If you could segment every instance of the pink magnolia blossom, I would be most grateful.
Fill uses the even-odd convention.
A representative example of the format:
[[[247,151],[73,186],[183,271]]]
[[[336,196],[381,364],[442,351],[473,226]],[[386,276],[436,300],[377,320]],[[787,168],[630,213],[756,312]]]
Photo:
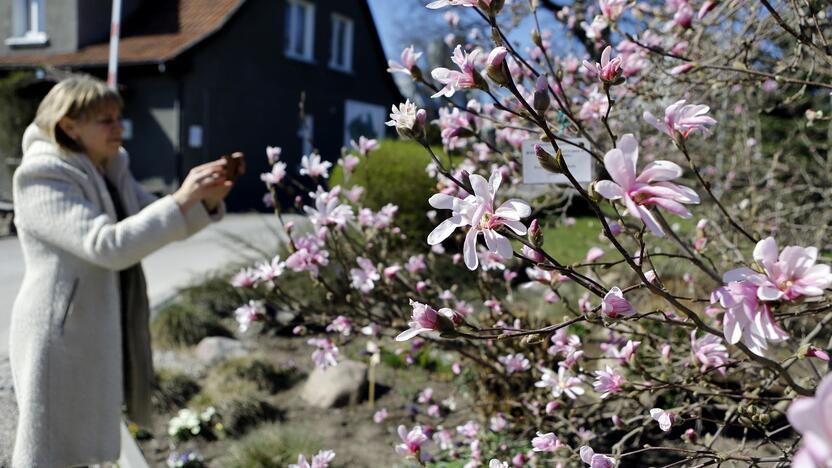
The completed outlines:
[[[328,161],[323,161],[320,155],[316,153],[312,153],[311,155],[304,155],[301,159],[301,168],[299,172],[300,175],[307,175],[314,178],[321,177],[325,179],[329,177],[328,171],[332,167],[332,163]]]
[[[258,273],[255,269],[251,268],[244,268],[236,274],[230,281],[231,285],[238,288],[248,288],[252,287],[256,285],[259,279]]]
[[[577,377],[567,376],[565,367],[559,367],[557,375],[551,370],[545,368],[541,369],[542,373],[541,380],[535,383],[535,386],[541,388],[551,387],[553,396],[557,398],[564,394],[571,399],[576,399],[578,395],[582,395],[586,392],[580,385],[582,380]]]
[[[510,374],[517,372],[523,372],[530,369],[530,361],[521,353],[516,354],[510,354],[498,357],[498,361],[505,367],[507,373]]]
[[[732,276],[730,271],[724,275],[723,279],[728,283],[724,286],[719,288],[711,294],[711,303],[718,303],[725,311],[723,326],[725,338],[729,343],[734,344],[741,341],[754,353],[762,355],[767,346],[767,342],[778,342],[786,340],[789,336],[774,320],[769,306],[759,300],[757,295],[758,287],[750,282],[746,281],[732,281],[740,278]]]
[[[801,397],[793,401],[787,410],[787,418],[796,431],[803,436],[801,448],[793,460],[792,466],[796,468],[828,468],[832,462],[832,373],[825,376],[817,388],[814,397]]]
[[[378,424],[379,424],[385,421],[389,416],[388,410],[386,408],[382,408],[374,413],[373,417],[373,421]]]
[[[443,67],[439,67],[431,71],[431,76],[440,83],[445,86],[430,97],[434,98],[444,96],[450,98],[459,90],[474,88],[480,86],[482,78],[478,74],[475,68],[476,59],[482,50],[476,49],[470,53],[463,52],[461,45],[457,45],[451,60],[458,66],[459,70],[451,70]]]
[[[601,62],[594,64],[588,61],[583,62],[584,67],[589,71],[591,75],[600,77],[601,81],[605,83],[614,83],[621,73],[621,64],[622,60],[621,55],[611,59],[612,47],[608,46],[602,51]]]
[[[408,258],[408,261],[405,267],[409,272],[414,274],[426,269],[426,265],[423,253],[418,255],[414,255]]]
[[[718,337],[707,333],[703,338],[696,339],[696,330],[691,331],[691,351],[695,360],[701,363],[700,372],[704,372],[709,368],[719,368],[718,372],[724,376],[727,372],[723,366],[728,362],[729,355],[726,347],[722,344],[722,340]]]
[[[609,25],[609,21],[604,15],[596,15],[591,23],[581,22],[580,27],[585,30],[586,37],[594,41],[600,41],[603,37],[603,32]]]
[[[360,159],[353,154],[349,154],[343,158],[338,163],[343,166],[346,173],[352,173],[356,166],[360,163]]]
[[[428,403],[432,401],[434,392],[431,387],[427,387],[420,392],[417,398],[418,403],[423,404]]]
[[[641,343],[640,341],[636,341],[628,340],[627,342],[620,350],[614,346],[610,346],[605,350],[610,357],[618,359],[621,364],[625,364],[632,361]]]
[[[354,288],[366,293],[370,292],[375,286],[375,282],[380,280],[380,276],[372,261],[363,257],[357,257],[356,260],[360,268],[354,268],[350,269],[351,286]]]
[[[428,440],[428,437],[424,433],[421,426],[417,425],[415,426],[409,432],[403,424],[398,427],[398,434],[403,443],[395,445],[395,449],[398,454],[404,456],[413,456],[420,459],[425,459],[426,453],[423,453],[422,449]]]
[[[658,422],[661,430],[667,432],[669,431],[672,425],[675,420],[675,414],[671,412],[665,411],[660,408],[654,408],[650,410],[650,415],[652,419]]]
[[[242,333],[246,332],[252,323],[257,320],[261,319],[265,316],[266,310],[263,301],[250,300],[248,304],[242,306],[236,309],[234,313],[235,318],[239,325],[239,329]]]
[[[343,315],[339,315],[326,327],[326,331],[339,333],[344,336],[350,336],[353,328],[351,320]]]
[[[519,220],[531,214],[531,209],[528,204],[520,200],[512,199],[508,200],[495,209],[495,195],[503,179],[499,172],[494,172],[487,182],[482,176],[474,174],[469,177],[475,194],[463,199],[439,193],[432,196],[428,202],[436,209],[452,209],[452,216],[438,225],[428,236],[428,244],[433,245],[443,242],[457,227],[470,226],[464,242],[463,251],[466,266],[471,270],[475,270],[479,264],[476,247],[478,235],[482,233],[489,251],[495,252],[507,260],[512,257],[513,249],[509,240],[496,231],[504,225],[519,235],[526,235],[526,228]]]
[[[436,0],[425,6],[430,9],[437,9],[442,8],[448,6],[457,6],[474,7],[478,5],[479,0]]]
[[[531,443],[534,451],[537,452],[554,452],[563,445],[553,432],[545,433],[538,431],[536,437],[532,439]]]
[[[498,413],[491,417],[489,421],[489,429],[494,432],[500,432],[506,428],[508,424],[502,413]]]
[[[288,465],[288,468],[328,468],[330,463],[335,457],[335,452],[331,450],[321,450],[312,458],[311,465],[306,459],[303,454],[299,454],[297,464],[292,464]]]
[[[599,120],[604,117],[609,107],[609,103],[606,96],[600,92],[597,88],[593,88],[588,95],[586,102],[582,105],[578,116],[580,120],[593,121]]]
[[[707,115],[710,109],[708,105],[702,105],[686,104],[686,100],[679,100],[665,109],[665,115],[664,120],[660,121],[653,114],[648,111],[644,112],[643,117],[648,123],[660,131],[675,139],[679,135],[685,139],[693,132],[698,130],[708,134],[708,126],[716,125],[717,121]]]
[[[386,70],[391,73],[403,73],[412,76],[414,67],[419,58],[422,56],[422,52],[415,52],[415,47],[412,45],[404,49],[401,54],[401,63],[391,60],[388,61],[389,68]]]
[[[593,247],[588,250],[585,260],[585,263],[592,263],[604,255],[604,251],[598,247]]]
[[[634,315],[635,311],[629,302],[624,297],[621,289],[617,287],[612,287],[603,298],[601,309],[603,314],[611,318],[628,317]]]
[[[582,461],[590,466],[590,468],[613,468],[616,463],[615,459],[605,455],[595,453],[591,447],[585,445],[585,446],[580,447],[579,452]]]
[[[307,235],[294,240],[296,251],[287,257],[284,265],[296,272],[306,271],[317,274],[320,266],[324,266],[328,264],[329,253],[323,249],[322,243],[315,235]]]
[[[596,379],[593,383],[594,391],[601,393],[600,398],[604,399],[611,394],[620,392],[626,380],[609,366],[607,366],[605,370],[599,370],[594,372]]]
[[[647,207],[654,205],[685,218],[693,216],[682,204],[698,204],[700,200],[698,195],[690,188],[670,182],[682,175],[682,169],[675,163],[663,160],[650,162],[640,174],[636,173],[638,154],[638,142],[632,134],[626,134],[619,139],[617,148],[607,152],[604,159],[605,167],[614,181],[604,180],[596,182],[595,189],[600,195],[610,200],[621,200],[627,208],[631,216],[641,219],[656,236],[663,236],[664,232],[656,219]]]
[[[278,160],[282,152],[282,148],[278,147],[267,146],[266,148],[267,160],[270,165],[274,165]]]
[[[668,72],[673,76],[685,74],[695,68],[696,64],[689,62],[688,63],[684,63],[674,67]]]
[[[339,365],[338,364],[337,360],[340,353],[338,348],[331,339],[313,338],[307,341],[307,344],[314,346],[317,348],[312,354],[312,358],[318,368],[325,369]]]
[[[271,261],[261,263],[256,266],[256,271],[257,281],[261,283],[271,283],[272,287],[275,279],[283,274],[285,267],[285,263],[281,261],[280,256],[279,255],[274,257]]]
[[[829,265],[816,265],[818,250],[814,247],[787,246],[778,254],[778,247],[774,237],[769,237],[758,242],[753,252],[753,256],[758,265],[762,268],[763,274],[756,273],[752,270],[745,268],[734,270],[726,274],[749,281],[758,286],[757,295],[759,299],[764,301],[793,300],[801,296],[820,296],[832,283],[832,273]]]
[[[377,140],[373,139],[369,139],[363,136],[360,136],[358,142],[351,140],[351,146],[363,156],[367,156],[368,153],[375,150],[379,148]]]
[[[340,204],[338,197],[334,195],[335,189],[330,192],[324,192],[321,186],[318,186],[317,192],[312,194],[315,198],[315,208],[308,206],[303,207],[313,225],[317,228],[334,226],[342,228],[350,221],[354,220],[354,214],[350,205]]]
[[[406,341],[422,333],[435,330],[443,331],[449,328],[453,328],[453,324],[448,317],[453,316],[453,311],[448,308],[443,308],[438,311],[427,305],[411,300],[409,301],[412,308],[412,317],[409,323],[410,328],[398,335],[395,339],[397,341]]]
[[[611,21],[615,21],[621,16],[628,5],[628,0],[599,0],[599,5],[602,13],[605,17]]]
[[[481,430],[481,426],[476,421],[470,420],[463,425],[457,426],[456,430],[458,434],[462,436],[467,439],[473,439],[477,438]]]
[[[262,173],[260,176],[261,181],[265,183],[269,186],[273,186],[278,184],[285,178],[287,165],[285,163],[277,161],[272,167],[272,171],[266,173]]]

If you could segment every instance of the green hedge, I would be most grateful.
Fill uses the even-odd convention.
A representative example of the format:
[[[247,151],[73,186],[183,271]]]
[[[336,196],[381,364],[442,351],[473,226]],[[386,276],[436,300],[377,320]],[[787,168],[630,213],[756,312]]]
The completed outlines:
[[[347,189],[355,185],[363,186],[365,190],[363,205],[376,211],[390,202],[400,207],[396,217],[396,223],[411,241],[424,243],[427,235],[433,228],[433,224],[426,218],[426,212],[431,209],[427,199],[435,192],[436,182],[426,174],[425,168],[431,159],[427,151],[419,144],[411,141],[382,140],[378,150],[371,152],[368,158],[364,158],[345,182],[343,167],[337,166],[333,172],[330,182],[332,186],[339,185]],[[441,147],[433,150],[441,157]]]

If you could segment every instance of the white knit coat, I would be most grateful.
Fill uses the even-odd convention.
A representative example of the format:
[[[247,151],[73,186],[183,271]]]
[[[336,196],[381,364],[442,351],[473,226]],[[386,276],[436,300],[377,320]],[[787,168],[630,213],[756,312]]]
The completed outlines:
[[[121,195],[129,217],[119,223],[103,177],[83,154],[62,154],[38,127],[30,125],[23,137],[24,160],[14,175],[15,220],[26,266],[23,282],[13,307],[10,335],[10,359],[19,413],[12,468],[61,467],[117,461],[120,451],[120,425],[123,396],[121,319],[118,271],[140,262],[146,256],[169,243],[186,238],[212,222],[201,203],[184,215],[171,195],[158,199],[141,189],[129,171],[128,157],[123,150],[109,162],[106,173]]]

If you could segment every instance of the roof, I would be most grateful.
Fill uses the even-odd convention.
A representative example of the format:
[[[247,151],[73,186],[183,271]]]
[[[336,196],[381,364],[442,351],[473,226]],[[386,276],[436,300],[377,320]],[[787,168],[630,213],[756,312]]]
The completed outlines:
[[[134,65],[165,62],[173,59],[221,29],[246,0],[180,0],[148,2],[123,22],[119,48],[119,64],[124,65]],[[0,56],[0,67],[40,65],[44,64],[56,66],[70,65],[75,66],[91,66],[106,65],[108,61],[109,43],[103,42],[86,46],[75,52],[58,54],[36,54]]]

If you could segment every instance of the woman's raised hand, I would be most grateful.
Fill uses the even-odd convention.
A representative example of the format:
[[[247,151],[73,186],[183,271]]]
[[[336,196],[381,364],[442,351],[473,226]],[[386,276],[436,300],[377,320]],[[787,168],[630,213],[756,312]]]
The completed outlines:
[[[236,179],[241,175],[245,173],[245,162],[243,153],[239,152],[235,152],[230,156],[225,156],[218,160],[223,166],[225,173],[225,179],[224,183],[208,191],[207,196],[202,200],[206,208],[210,211],[214,211],[217,207],[228,194],[233,186]]]
[[[226,195],[233,183],[226,180],[225,167],[225,162],[221,159],[194,167],[188,174],[180,187],[173,195],[183,212],[187,212],[191,208],[197,203],[210,197],[214,198],[216,192],[221,192],[224,190]],[[205,206],[209,209],[216,208],[216,203],[212,208],[207,201]]]

